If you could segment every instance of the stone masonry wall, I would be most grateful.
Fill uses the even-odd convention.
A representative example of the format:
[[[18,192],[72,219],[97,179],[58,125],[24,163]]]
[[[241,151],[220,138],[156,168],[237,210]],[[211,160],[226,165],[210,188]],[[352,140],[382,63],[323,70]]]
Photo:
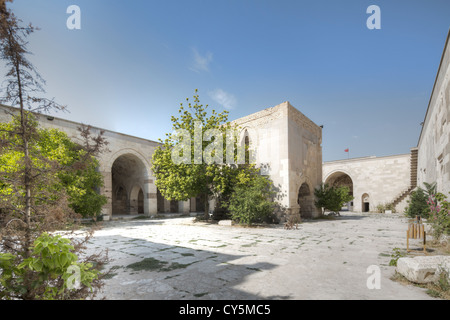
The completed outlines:
[[[356,158],[352,159],[327,162],[323,163],[323,180],[325,184],[328,178],[334,173],[341,172],[348,175],[351,179],[353,183],[353,210],[360,213],[363,209],[363,195],[367,194],[369,197],[370,211],[375,211],[377,205],[390,203],[410,187],[410,154],[397,155],[382,157],[376,157]],[[403,201],[401,205],[396,208],[398,212],[403,212],[405,204]]]
[[[437,190],[449,196],[450,188],[450,47],[449,43],[450,31],[446,42],[440,65],[427,110],[418,144],[418,160],[417,185],[423,188],[423,182],[432,183],[437,182]]]

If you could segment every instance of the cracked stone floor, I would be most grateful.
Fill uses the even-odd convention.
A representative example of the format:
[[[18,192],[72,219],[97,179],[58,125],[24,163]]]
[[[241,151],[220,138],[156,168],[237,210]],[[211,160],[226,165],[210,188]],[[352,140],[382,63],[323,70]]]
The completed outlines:
[[[171,300],[192,299],[229,299],[233,300],[268,299],[432,299],[423,289],[389,280],[396,268],[389,266],[390,256],[395,247],[404,248],[406,244],[405,235],[408,219],[396,214],[362,214],[346,212],[334,220],[323,219],[306,221],[299,225],[298,229],[286,230],[280,225],[263,228],[249,228],[194,222],[192,217],[104,222],[101,230],[96,231],[89,244],[89,250],[96,251],[108,249],[110,261],[105,269],[111,271],[102,292],[97,298],[116,299],[167,299]],[[368,289],[367,279],[374,273],[367,270],[373,264],[380,268],[380,289]]]

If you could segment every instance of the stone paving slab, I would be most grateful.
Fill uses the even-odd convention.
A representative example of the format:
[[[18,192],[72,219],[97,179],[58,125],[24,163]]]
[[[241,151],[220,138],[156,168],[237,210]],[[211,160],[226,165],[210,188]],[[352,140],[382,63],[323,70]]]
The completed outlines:
[[[423,289],[398,283],[388,279],[395,273],[395,267],[388,266],[393,247],[405,248],[406,243],[404,237],[407,226],[407,219],[395,214],[360,214],[347,212],[335,220],[312,220],[300,224],[298,230],[285,230],[282,225],[265,228],[249,228],[194,222],[193,218],[158,219],[106,222],[90,241],[89,250],[97,251],[108,248],[111,261],[107,266],[111,271],[111,278],[107,280],[103,292],[98,298],[115,299],[277,299],[432,299]],[[378,266],[381,272],[380,289],[369,289],[367,283],[369,276],[368,267],[372,265]],[[143,269],[135,270],[128,266],[137,263],[143,264]],[[158,269],[151,263],[161,264]]]

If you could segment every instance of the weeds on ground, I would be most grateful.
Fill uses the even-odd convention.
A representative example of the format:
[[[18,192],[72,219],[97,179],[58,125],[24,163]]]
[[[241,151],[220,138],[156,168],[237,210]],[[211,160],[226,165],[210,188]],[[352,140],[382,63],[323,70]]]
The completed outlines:
[[[434,282],[425,284],[417,284],[410,281],[402,275],[397,272],[391,277],[391,280],[401,283],[406,284],[412,284],[415,286],[426,289],[426,293],[432,297],[446,300],[450,300],[450,281],[449,274],[445,271],[441,271],[440,276],[438,280]],[[434,254],[443,255],[450,255],[450,243],[441,243],[438,241],[430,241],[427,246]],[[394,248],[389,265],[392,266],[396,266],[399,258],[406,256],[406,253],[399,248]]]
[[[434,283],[430,283],[426,285],[427,290],[427,294],[428,294],[433,297],[448,300],[450,300],[450,289],[449,274],[444,271],[440,273],[440,275],[439,280]]]
[[[389,263],[389,266],[397,266],[397,262],[399,258],[404,257],[405,255],[400,248],[394,248],[393,251],[392,255],[391,253],[391,258],[392,258]]]
[[[450,300],[450,285],[448,275],[449,274],[445,272],[441,272],[440,277],[438,281],[430,283],[424,284],[417,284],[412,282],[407,279],[402,275],[397,272],[391,277],[391,280],[407,285],[411,284],[417,287],[421,288],[426,289],[426,293],[432,297],[446,300]]]

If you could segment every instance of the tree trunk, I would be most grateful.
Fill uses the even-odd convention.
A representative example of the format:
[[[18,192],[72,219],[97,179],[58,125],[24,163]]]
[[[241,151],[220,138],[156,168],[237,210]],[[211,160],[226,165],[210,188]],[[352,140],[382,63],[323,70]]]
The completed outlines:
[[[27,226],[26,235],[26,241],[25,243],[26,247],[25,254],[25,258],[30,257],[31,253],[30,247],[32,246],[31,239],[32,239],[31,232],[31,175],[31,171],[29,157],[29,148],[27,139],[24,136],[24,140],[25,168],[24,180],[25,192],[25,221]]]
[[[25,206],[25,215],[24,219],[26,224],[24,250],[24,258],[26,259],[31,256],[32,237],[31,214],[31,207],[32,203],[31,194],[32,174],[30,157],[29,152],[29,143],[28,139],[29,133],[27,132],[28,124],[28,117],[25,116],[23,99],[22,84],[20,74],[20,67],[17,57],[14,62],[16,71],[19,97],[20,109],[21,138],[23,143],[24,161],[25,168],[24,169]],[[30,271],[26,271],[27,274],[24,277],[24,285],[27,290],[23,297],[26,300],[33,299],[32,287]]]
[[[209,218],[209,204],[208,193],[205,193],[204,196],[204,217],[207,221]]]
[[[31,190],[31,166],[29,154],[29,149],[27,127],[27,119],[25,116],[21,81],[19,63],[17,58],[15,64],[17,79],[19,97],[20,109],[20,113],[21,133],[24,151],[24,162],[25,166],[24,175],[25,199],[25,222],[27,226],[26,234],[25,249],[25,258],[28,258],[31,254],[30,248],[32,243],[31,242]]]

